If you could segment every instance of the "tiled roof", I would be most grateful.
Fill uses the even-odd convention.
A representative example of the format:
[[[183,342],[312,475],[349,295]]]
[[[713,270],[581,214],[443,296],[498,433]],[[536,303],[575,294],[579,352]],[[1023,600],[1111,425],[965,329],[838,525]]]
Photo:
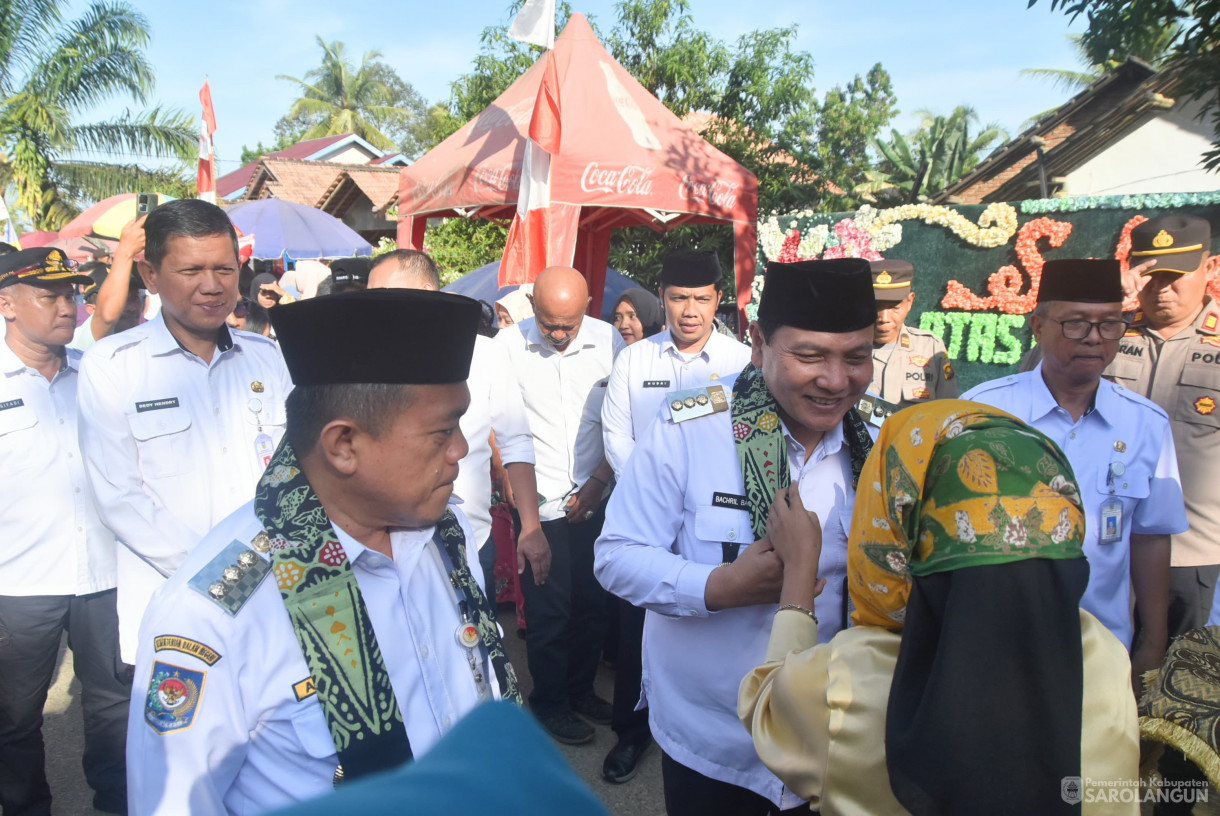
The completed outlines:
[[[282,150],[268,154],[265,158],[305,159],[334,144],[350,137],[351,133],[346,133],[298,142]],[[225,198],[249,185],[259,162],[257,160],[246,164],[237,170],[217,178],[217,197]]]
[[[247,199],[278,198],[322,209],[340,218],[360,192],[366,195],[372,203],[374,210],[380,212],[397,200],[400,167],[365,166],[267,157],[256,163],[256,169],[244,196]]]

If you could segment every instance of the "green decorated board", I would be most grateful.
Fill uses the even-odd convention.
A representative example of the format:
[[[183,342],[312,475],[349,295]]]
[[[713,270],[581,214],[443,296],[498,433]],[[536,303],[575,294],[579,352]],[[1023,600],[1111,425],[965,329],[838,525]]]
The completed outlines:
[[[1220,251],[1220,193],[1203,193],[1067,198],[984,205],[909,205],[881,210],[866,207],[854,213],[818,214],[806,212],[764,218],[759,225],[759,270],[751,312],[765,283],[766,261],[846,256],[895,258],[910,261],[915,267],[915,305],[907,322],[942,335],[963,388],[1015,371],[1020,358],[1033,344],[1029,323],[1044,260],[1059,258],[1116,257],[1126,265],[1130,230],[1143,219],[1174,212],[1188,213],[1207,218],[1212,224],[1212,253]],[[1213,296],[1220,294],[1214,281]]]

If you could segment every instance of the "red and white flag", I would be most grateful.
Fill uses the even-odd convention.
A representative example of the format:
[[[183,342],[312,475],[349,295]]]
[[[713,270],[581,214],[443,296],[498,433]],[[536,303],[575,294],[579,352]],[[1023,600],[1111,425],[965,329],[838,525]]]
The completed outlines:
[[[561,138],[559,83],[554,52],[549,50],[545,56],[546,64],[530,123],[524,156],[516,212],[507,237],[506,247],[499,272],[498,283],[500,287],[532,282],[543,269],[550,265],[551,210],[550,205],[550,171],[552,156],[559,153]]]
[[[508,30],[508,36],[513,39],[542,47],[548,50],[554,49],[555,33],[555,0],[526,0]]]
[[[199,96],[202,107],[202,121],[199,144],[199,160],[197,186],[197,198],[214,203],[216,202],[215,165],[213,134],[217,130],[209,83],[206,79]]]

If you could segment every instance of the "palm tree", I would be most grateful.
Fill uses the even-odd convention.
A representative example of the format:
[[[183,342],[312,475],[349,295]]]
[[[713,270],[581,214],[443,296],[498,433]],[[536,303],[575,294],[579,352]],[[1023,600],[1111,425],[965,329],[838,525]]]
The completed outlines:
[[[58,229],[87,202],[140,188],[181,195],[187,186],[182,163],[196,152],[197,129],[185,114],[157,107],[145,112],[127,112],[106,121],[79,124],[75,117],[119,93],[145,105],[154,89],[154,75],[142,52],[149,39],[146,17],[120,0],[96,0],[77,20],[64,20],[68,0],[0,0],[0,189],[15,188],[14,206],[37,229]],[[139,161],[106,161],[105,157],[154,160],[162,169],[150,169]]]
[[[973,134],[970,127],[978,122],[977,113],[968,106],[959,106],[948,116],[937,116],[925,110],[916,112],[921,118],[919,127],[909,138],[892,129],[890,142],[875,141],[874,146],[883,158],[880,169],[866,173],[868,180],[855,188],[856,192],[873,200],[880,198],[892,203],[921,201],[944,189],[973,169],[993,146],[1006,140],[1008,134],[995,124],[986,125]]]
[[[358,70],[345,59],[345,44],[338,41],[327,44],[320,36],[315,39],[323,51],[322,65],[305,73],[305,80],[281,74],[276,77],[297,84],[304,93],[290,109],[287,119],[307,124],[299,139],[310,139],[346,133],[354,133],[382,150],[397,150],[395,142],[383,132],[382,125],[403,123],[410,113],[394,105],[395,95],[391,80],[398,79],[389,67],[380,61],[381,53],[376,50],[365,52]]]

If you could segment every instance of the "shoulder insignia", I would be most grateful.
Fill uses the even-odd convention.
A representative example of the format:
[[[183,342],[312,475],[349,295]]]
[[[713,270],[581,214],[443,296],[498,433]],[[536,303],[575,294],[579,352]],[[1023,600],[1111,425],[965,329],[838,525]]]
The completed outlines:
[[[1124,333],[1123,337],[1139,337],[1144,334],[1137,328],[1128,328]]]
[[[154,638],[154,650],[158,652],[168,650],[176,651],[193,656],[210,666],[214,665],[222,656],[212,648],[198,641],[175,635],[161,635]]]
[[[955,373],[950,361],[946,360],[942,367],[942,371],[945,380],[950,380],[954,379]]]
[[[191,588],[213,601],[232,616],[238,612],[270,571],[270,563],[240,541],[234,540],[202,568],[188,583]]]
[[[904,349],[909,349],[911,346],[911,341],[909,336],[905,333],[900,336],[900,346]]]
[[[724,391],[724,387],[719,385],[712,385],[703,387],[669,392],[666,396],[666,401],[669,407],[671,418],[675,423],[710,414],[726,411],[729,407],[728,399]]]
[[[1145,316],[1143,310],[1135,310],[1131,317],[1130,324],[1133,327],[1137,327],[1142,326],[1145,322]]]
[[[897,404],[884,401],[873,394],[867,393],[857,404],[856,409],[862,418],[871,425],[880,428],[886,419],[900,409]]]
[[[1220,326],[1220,314],[1215,311],[1211,311],[1202,319],[1201,328],[1205,331],[1212,332],[1216,332],[1218,326]]]
[[[206,671],[187,669],[160,661],[154,661],[145,705],[144,720],[159,735],[189,728],[193,723],[205,682]]]
[[[917,367],[923,367],[928,364],[929,360],[928,356],[918,355],[912,355],[910,358],[910,362]]]
[[[1201,342],[1216,347],[1220,347],[1220,336],[1200,336],[1199,338]]]

